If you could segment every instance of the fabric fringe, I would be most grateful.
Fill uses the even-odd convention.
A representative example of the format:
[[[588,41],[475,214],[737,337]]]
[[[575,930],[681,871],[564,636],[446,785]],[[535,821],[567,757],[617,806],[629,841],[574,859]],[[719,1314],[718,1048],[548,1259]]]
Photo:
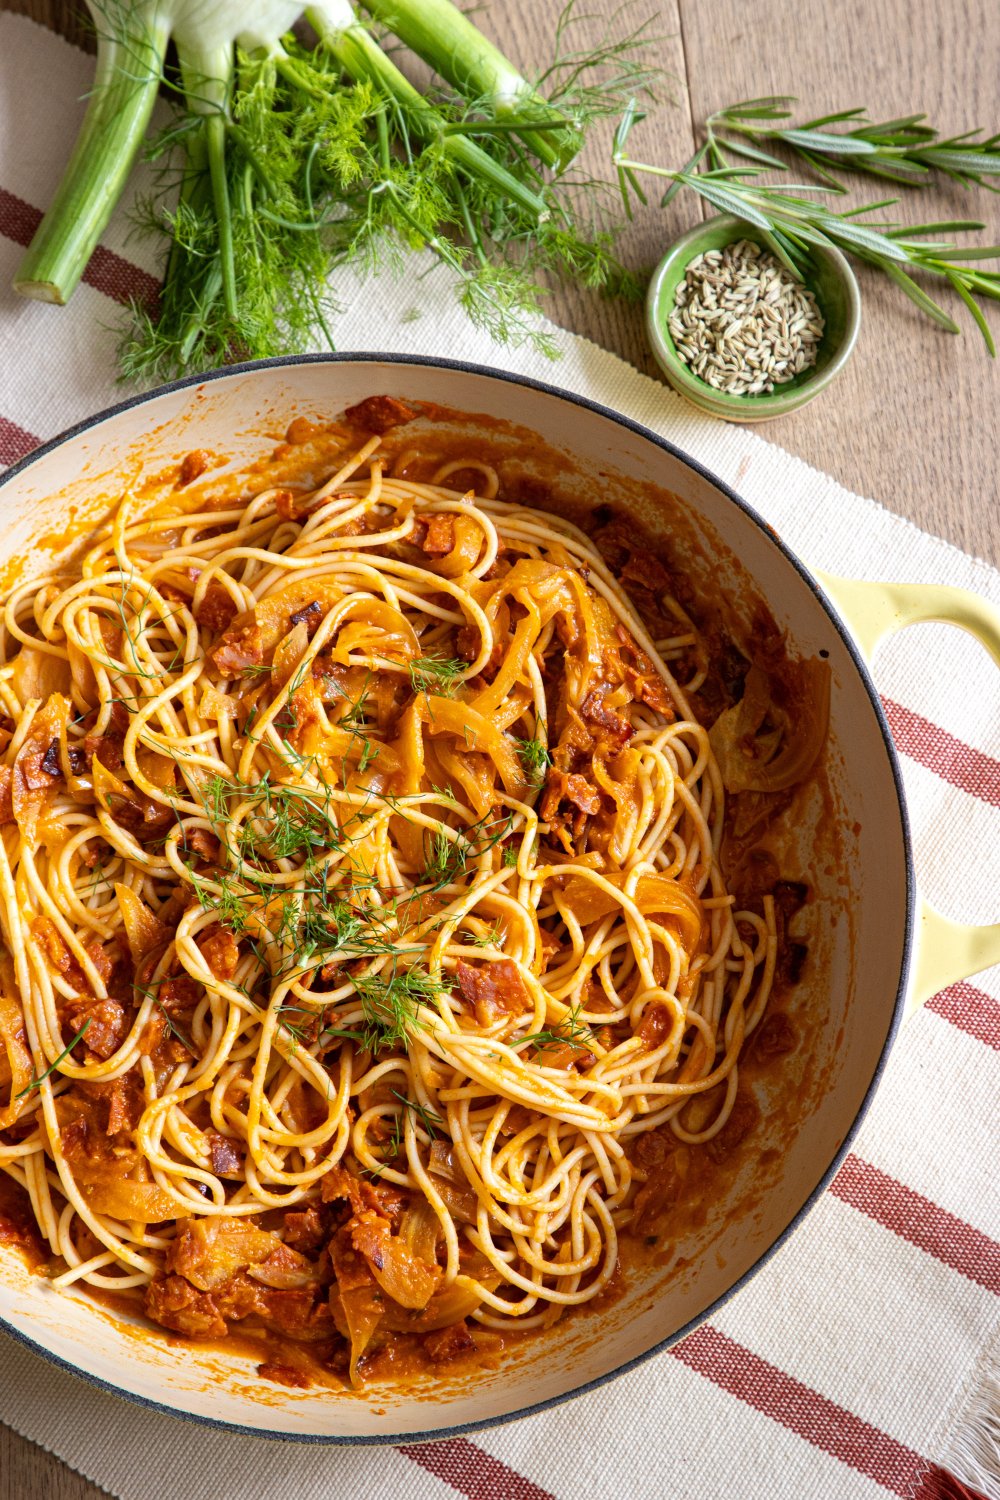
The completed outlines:
[[[979,1490],[991,1500],[1000,1500],[1000,1356],[998,1361],[985,1369],[970,1391],[964,1407],[960,1413],[942,1461],[943,1465],[958,1478]]]
[[[978,1489],[974,1489],[960,1481],[952,1474],[935,1466],[923,1477],[915,1500],[994,1500],[997,1492],[986,1493]]]
[[[977,1374],[956,1417],[946,1448],[939,1461],[923,1479],[914,1500],[1000,1500],[1000,1349],[986,1355],[984,1366]]]

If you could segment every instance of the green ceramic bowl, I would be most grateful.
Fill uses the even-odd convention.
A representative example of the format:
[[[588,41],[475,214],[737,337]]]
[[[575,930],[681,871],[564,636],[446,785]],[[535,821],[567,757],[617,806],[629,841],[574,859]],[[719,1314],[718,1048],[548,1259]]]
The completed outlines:
[[[695,227],[677,240],[655,270],[646,296],[646,333],[654,355],[672,388],[703,410],[735,422],[757,422],[785,415],[805,405],[827,387],[848,361],[856,341],[860,323],[860,295],[855,277],[845,257],[836,249],[812,248],[813,263],[805,279],[823,313],[825,328],[815,364],[769,394],[731,395],[718,391],[695,375],[678,355],[667,324],[678,284],[683,280],[687,264],[704,251],[722,248],[737,239],[743,238],[765,247],[763,239],[753,227],[731,216],[717,216]]]

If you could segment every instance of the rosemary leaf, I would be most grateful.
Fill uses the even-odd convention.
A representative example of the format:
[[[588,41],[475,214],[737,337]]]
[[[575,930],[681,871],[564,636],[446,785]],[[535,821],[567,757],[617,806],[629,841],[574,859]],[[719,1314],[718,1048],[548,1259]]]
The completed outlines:
[[[684,168],[676,170],[631,159],[627,149],[629,132],[642,116],[632,100],[615,135],[612,159],[626,205],[642,173],[670,182],[662,201],[668,202],[681,187],[690,189],[715,207],[755,227],[770,249],[792,273],[802,275],[809,247],[836,247],[883,272],[927,316],[948,332],[960,332],[959,324],[920,282],[929,279],[945,283],[969,310],[991,357],[995,357],[995,343],[977,299],[1000,300],[1000,272],[965,263],[1000,258],[1000,245],[968,246],[945,237],[982,229],[980,220],[945,220],[912,226],[889,222],[873,223],[871,215],[897,205],[897,198],[838,210],[816,198],[846,191],[828,164],[869,167],[879,175],[940,173],[978,184],[985,175],[1000,174],[1000,134],[971,141],[974,131],[942,142],[919,114],[873,125],[862,110],[843,111],[792,129],[773,124],[788,117],[789,97],[776,96],[732,106],[709,117],[706,142]],[[812,165],[826,185],[765,181],[765,169],[784,170],[778,160],[745,143],[747,138],[780,141]],[[725,153],[741,157],[763,156],[760,166],[732,166]],[[856,122],[854,129],[840,134],[822,129],[823,125]]]
[[[897,265],[888,262],[883,268],[891,278],[918,307],[947,331],[956,334],[960,332],[958,324],[920,287]]]
[[[996,357],[996,348],[992,333],[981,309],[959,277],[946,272],[947,278],[955,292],[965,304],[980,330],[991,357]]]
[[[846,110],[790,126],[779,122],[790,119],[792,96],[778,96],[760,109],[756,100],[733,105],[713,114],[707,123],[708,140],[721,150],[741,151],[732,138],[737,135],[745,148],[746,140],[781,143],[794,151],[824,178],[832,167],[834,172],[855,171],[888,178],[906,185],[920,185],[936,173],[966,185],[973,183],[1000,192],[1000,187],[983,179],[1000,176],[1000,137],[994,135],[980,139],[976,129],[943,140],[921,113],[873,123],[863,109]],[[854,125],[852,129],[833,131],[824,128],[834,124]]]

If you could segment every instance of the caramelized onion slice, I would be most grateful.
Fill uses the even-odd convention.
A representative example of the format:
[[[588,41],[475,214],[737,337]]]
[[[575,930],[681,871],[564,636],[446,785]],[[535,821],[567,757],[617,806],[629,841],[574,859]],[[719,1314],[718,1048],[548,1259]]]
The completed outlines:
[[[275,1244],[266,1258],[251,1265],[247,1274],[253,1279],[270,1288],[288,1290],[317,1285],[320,1279],[320,1266],[303,1254],[280,1242]]]
[[[336,1285],[331,1290],[330,1305],[336,1328],[350,1343],[349,1377],[353,1387],[360,1384],[359,1364],[383,1318],[386,1302],[374,1281],[371,1286],[358,1287],[348,1290]]]
[[[404,1308],[423,1309],[429,1302],[440,1281],[441,1271],[436,1264],[425,1260],[410,1250],[401,1235],[393,1236],[389,1220],[371,1211],[365,1211],[353,1223],[351,1237],[353,1247],[364,1256],[375,1279],[390,1298]]]
[[[821,753],[828,727],[830,696],[830,669],[827,662],[814,658],[797,663],[797,685],[787,709],[775,707],[766,673],[755,665],[748,672],[743,700],[720,715],[708,734],[727,790],[731,793],[780,791],[799,783],[809,773]],[[780,723],[782,732],[780,748],[772,754],[772,735],[757,736],[767,713]]]
[[[168,1268],[183,1276],[199,1290],[209,1292],[223,1285],[237,1272],[267,1260],[270,1255],[280,1255],[286,1248],[274,1234],[258,1228],[246,1220],[221,1216],[208,1219],[199,1219],[189,1222],[176,1238],[169,1252]],[[171,1216],[176,1214],[177,1204],[172,1200]]]
[[[478,1200],[460,1167],[455,1163],[453,1146],[441,1140],[431,1142],[429,1162],[429,1171],[435,1187],[452,1216],[460,1221],[474,1224],[477,1218]]]
[[[275,650],[272,669],[272,683],[276,689],[284,686],[290,679],[309,645],[309,634],[305,622],[299,621],[279,643]]]
[[[136,1181],[132,1179],[100,1176],[80,1184],[80,1190],[90,1206],[96,1212],[127,1223],[133,1222],[147,1224],[158,1223],[174,1218],[177,1212],[177,1200],[154,1183]]]
[[[330,1292],[330,1308],[337,1330],[350,1341],[350,1360],[349,1373],[352,1386],[360,1384],[359,1364],[383,1318],[386,1300],[365,1258],[353,1245],[351,1224],[347,1224],[330,1240],[329,1253],[336,1280]]]
[[[238,718],[239,704],[235,697],[220,692],[210,684],[205,684],[197,708],[197,716],[201,719],[212,719],[234,721]]]
[[[104,765],[95,753],[92,759],[92,779],[95,796],[101,807],[113,817],[122,801],[130,802],[134,801],[134,791]]]
[[[10,785],[11,805],[15,820],[26,840],[33,844],[36,840],[43,813],[50,801],[49,794],[55,784],[58,773],[50,772],[44,760],[54,741],[64,737],[71,710],[69,700],[59,693],[53,693],[32,720],[29,733],[17,753],[13,764]]]
[[[160,923],[143,901],[129,886],[116,882],[115,891],[123,921],[132,961],[137,964],[150,953],[165,946],[171,936],[168,929]]]
[[[409,1312],[390,1304],[384,1313],[384,1326],[394,1332],[410,1332],[425,1333],[448,1327],[475,1313],[482,1301],[482,1289],[493,1292],[500,1283],[500,1275],[491,1269],[474,1281],[461,1275],[449,1286],[438,1290],[422,1310]]]
[[[0,1045],[3,1049],[10,1078],[9,1101],[5,1108],[0,1109],[0,1129],[8,1127],[17,1117],[20,1106],[18,1096],[29,1086],[33,1071],[33,1059],[27,1045],[24,1021],[20,1005],[0,990]]]
[[[159,751],[141,745],[137,747],[136,756],[140,771],[151,784],[161,790],[174,787],[176,783],[176,760],[167,750]]]
[[[70,694],[73,677],[68,657],[24,645],[13,661],[11,667],[10,681],[22,704],[33,698],[46,700],[53,694]]]
[[[436,1252],[440,1229],[437,1217],[427,1200],[422,1199],[405,1211],[399,1226],[399,1237],[410,1254],[426,1264],[432,1265],[436,1264]]]
[[[676,880],[659,874],[639,877],[633,900],[643,914],[673,917],[678,921],[686,948],[692,950],[698,946],[702,932],[702,908],[697,898]],[[583,925],[588,925],[610,914],[618,904],[613,896],[597,884],[577,875],[568,879],[561,893],[561,900]],[[624,886],[627,876],[625,871],[607,872],[604,877],[611,884]]]

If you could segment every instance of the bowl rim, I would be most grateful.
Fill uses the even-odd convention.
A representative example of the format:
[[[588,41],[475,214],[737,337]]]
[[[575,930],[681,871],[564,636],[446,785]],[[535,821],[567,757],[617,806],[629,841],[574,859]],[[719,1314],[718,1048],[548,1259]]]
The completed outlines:
[[[678,258],[695,256],[696,248],[706,235],[731,229],[758,244],[762,241],[760,228],[733,215],[719,214],[697,224],[674,240],[652,273],[645,300],[644,317],[647,340],[659,366],[673,388],[701,409],[736,420],[755,421],[789,415],[822,392],[843,370],[856,347],[861,321],[861,292],[852,267],[840,249],[833,245],[812,248],[812,253],[832,267],[845,293],[846,323],[844,333],[828,363],[797,385],[778,386],[773,392],[756,395],[737,395],[717,390],[694,374],[682,361],[660,327],[658,315],[663,301],[663,282]]]
[[[30,1351],[93,1386],[136,1406],[207,1428],[283,1442],[334,1447],[376,1447],[444,1440],[497,1427],[546,1411],[601,1387],[681,1342],[727,1303],[775,1256],[823,1196],[851,1147],[878,1089],[904,1015],[914,948],[916,887],[912,840],[900,762],[872,675],[840,613],[802,561],[757,511],[724,481],[690,455],[639,422],[596,401],[535,378],[466,361],[415,354],[358,351],[330,351],[250,361],[183,378],[134,395],[71,426],[0,473],[0,491],[42,459],[86,433],[128,411],[178,391],[266,370],[301,365],[375,365],[428,367],[495,380],[551,396],[606,419],[653,444],[711,484],[764,534],[806,585],[840,637],[857,671],[874,712],[894,784],[904,860],[905,892],[899,975],[888,1028],[875,1068],[856,1113],[824,1171],[793,1217],[755,1261],[708,1306],[674,1332],[616,1367],[568,1391],[503,1414],[405,1433],[351,1434],[303,1433],[275,1430],[180,1409],[112,1383],[53,1352],[0,1314],[0,1329]]]

